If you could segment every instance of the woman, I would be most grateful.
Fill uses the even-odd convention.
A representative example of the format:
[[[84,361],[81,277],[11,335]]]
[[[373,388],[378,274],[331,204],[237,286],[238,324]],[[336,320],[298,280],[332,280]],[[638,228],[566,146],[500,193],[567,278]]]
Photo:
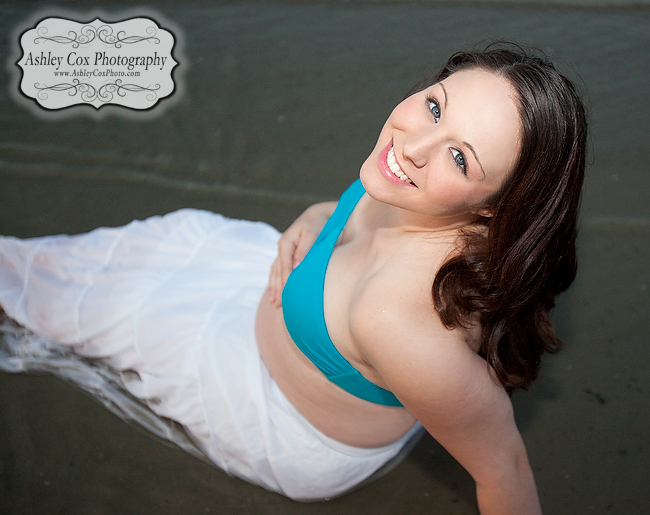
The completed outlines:
[[[513,415],[508,393],[528,386],[536,375],[541,353],[559,348],[548,315],[557,294],[567,288],[575,276],[576,217],[584,170],[586,129],[584,109],[572,85],[546,61],[511,49],[489,48],[485,51],[454,54],[436,77],[423,83],[392,112],[357,180],[338,202],[313,205],[280,237],[265,224],[228,220],[210,213],[186,210],[116,229],[100,229],[87,235],[26,240],[4,239],[0,245],[0,303],[8,315],[28,329],[74,348],[79,355],[105,358],[121,375],[126,388],[159,415],[181,422],[206,455],[224,470],[299,500],[320,499],[339,495],[376,473],[419,433],[421,424],[464,466],[476,481],[480,513],[541,513],[531,469]],[[38,349],[0,359],[6,369],[26,367],[47,345],[40,342]]]

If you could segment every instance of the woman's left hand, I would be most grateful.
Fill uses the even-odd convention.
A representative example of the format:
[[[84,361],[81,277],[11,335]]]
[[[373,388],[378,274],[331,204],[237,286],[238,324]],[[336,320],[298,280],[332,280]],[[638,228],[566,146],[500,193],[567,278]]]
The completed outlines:
[[[336,207],[336,202],[324,202],[311,206],[300,215],[283,234],[278,241],[278,254],[271,267],[269,277],[269,286],[271,302],[280,308],[282,300],[282,291],[290,273],[302,260],[309,250],[328,219]]]

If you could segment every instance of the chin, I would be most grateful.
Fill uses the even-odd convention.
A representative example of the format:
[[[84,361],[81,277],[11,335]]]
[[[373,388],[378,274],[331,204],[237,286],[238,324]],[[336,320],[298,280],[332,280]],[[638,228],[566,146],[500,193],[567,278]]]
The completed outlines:
[[[380,173],[381,172],[375,170],[374,174],[371,170],[364,172],[363,167],[360,173],[361,182],[368,196],[372,199],[383,204],[394,205],[396,200],[394,191],[391,191],[390,185]]]
[[[366,161],[360,170],[359,177],[364,188],[370,197],[375,198],[381,188],[381,183],[386,181],[378,170],[373,170],[367,165],[370,164]]]

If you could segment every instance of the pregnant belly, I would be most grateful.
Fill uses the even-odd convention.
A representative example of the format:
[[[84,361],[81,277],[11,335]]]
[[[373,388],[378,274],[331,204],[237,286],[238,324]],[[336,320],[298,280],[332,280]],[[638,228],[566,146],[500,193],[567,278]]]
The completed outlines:
[[[275,307],[270,301],[268,290],[263,296],[258,307],[256,319],[256,337],[261,357],[274,380],[291,403],[309,422],[326,435],[347,445],[369,448],[382,446],[393,442],[405,434],[415,423],[414,417],[404,408],[384,406],[368,402],[350,394],[329,381],[297,347],[292,340],[286,328],[281,308]]]

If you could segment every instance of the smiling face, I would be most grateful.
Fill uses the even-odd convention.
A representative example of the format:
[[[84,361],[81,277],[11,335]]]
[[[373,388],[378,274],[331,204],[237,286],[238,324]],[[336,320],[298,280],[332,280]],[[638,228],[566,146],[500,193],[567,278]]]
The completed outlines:
[[[514,92],[507,80],[491,72],[476,68],[456,72],[440,82],[407,98],[394,109],[383,128],[375,148],[361,168],[360,177],[367,192],[374,199],[425,217],[431,226],[468,224],[474,222],[476,215],[491,216],[491,210],[485,200],[498,191],[516,163],[520,147],[520,121]]]

